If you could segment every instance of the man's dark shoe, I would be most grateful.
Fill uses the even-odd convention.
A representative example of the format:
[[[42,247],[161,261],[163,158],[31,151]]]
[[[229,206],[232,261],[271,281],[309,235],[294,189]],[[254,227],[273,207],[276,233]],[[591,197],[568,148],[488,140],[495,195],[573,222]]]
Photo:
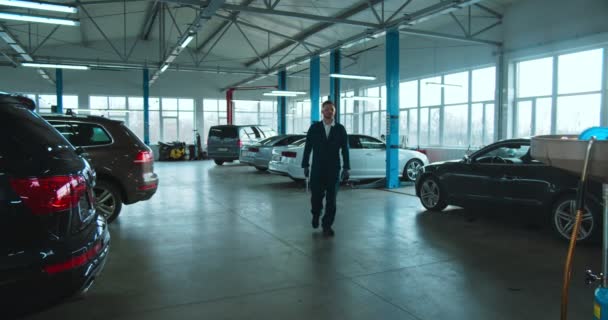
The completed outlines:
[[[312,224],[311,222],[313,228],[316,229],[319,227],[319,216],[313,216],[312,220]]]
[[[323,228],[323,235],[330,237],[334,236],[335,234],[334,230],[330,227],[326,228]]]

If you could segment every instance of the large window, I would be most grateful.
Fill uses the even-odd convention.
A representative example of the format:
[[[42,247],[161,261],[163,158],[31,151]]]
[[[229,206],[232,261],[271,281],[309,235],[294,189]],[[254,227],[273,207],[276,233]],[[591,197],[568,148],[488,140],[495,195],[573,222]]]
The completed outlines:
[[[150,97],[148,101],[149,105],[149,136],[151,144],[160,141],[183,141],[190,143],[193,141],[195,120],[194,113],[194,100],[185,98],[166,98]],[[144,136],[144,115],[143,108],[144,102],[142,97],[100,96],[89,96],[89,110],[87,110],[90,114],[102,116],[117,120],[122,121],[138,136],[143,140]]]
[[[399,89],[400,111],[400,145],[411,147],[421,146],[480,147],[494,141],[495,101],[495,84],[496,80],[495,67],[487,67],[431,77],[401,82]]]
[[[604,52],[603,48],[553,56],[545,58],[517,62],[516,97],[512,113],[513,121],[512,136],[516,137],[546,134],[578,134],[588,127],[600,125],[601,107],[601,89]]]
[[[52,113],[52,106],[57,106],[57,99],[55,94],[43,94],[25,93],[21,94],[31,99],[36,103],[36,111],[42,114]],[[77,95],[63,95],[63,109],[64,113],[69,109],[75,110],[77,113],[79,107]]]
[[[208,137],[209,129],[213,126],[227,123],[227,114],[226,112],[227,108],[226,104],[226,100],[204,99],[203,102],[203,123],[202,128],[203,132],[200,133],[203,143],[207,143]]]

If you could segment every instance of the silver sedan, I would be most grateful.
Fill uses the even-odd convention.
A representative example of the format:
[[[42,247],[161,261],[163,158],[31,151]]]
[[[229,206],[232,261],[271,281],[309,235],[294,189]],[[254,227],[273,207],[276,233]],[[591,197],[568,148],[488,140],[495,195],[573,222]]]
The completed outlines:
[[[261,171],[265,171],[268,169],[272,156],[272,150],[277,147],[287,146],[298,140],[305,138],[305,135],[291,134],[286,135],[282,135],[269,138],[266,139],[254,144],[242,147],[239,160],[242,163],[248,164]]]

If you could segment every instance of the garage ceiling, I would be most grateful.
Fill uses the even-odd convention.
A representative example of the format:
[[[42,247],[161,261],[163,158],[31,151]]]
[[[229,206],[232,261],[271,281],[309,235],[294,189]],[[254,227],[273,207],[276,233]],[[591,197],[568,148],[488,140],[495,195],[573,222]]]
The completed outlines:
[[[64,26],[16,21],[0,20],[0,32],[4,32],[37,62],[73,64],[85,64],[98,69],[140,69],[146,66],[156,75],[177,46],[192,32],[196,37],[170,64],[171,70],[221,71],[243,75],[243,84],[270,74],[283,67],[296,66],[295,62],[304,62],[309,55],[326,53],[328,49],[342,47],[344,55],[350,55],[355,61],[357,52],[383,43],[383,37],[372,38],[386,27],[400,25],[413,32],[422,31],[450,30],[448,34],[465,39],[484,39],[484,32],[500,24],[505,8],[517,0],[414,0],[392,1],[370,0],[243,0],[236,1],[162,0],[147,1],[129,0],[78,0],[53,2],[77,6],[80,10],[75,14],[51,14],[34,10],[0,6],[0,12],[6,12],[79,19],[80,26]],[[0,64],[17,66],[26,59],[9,45],[5,36],[0,42]]]

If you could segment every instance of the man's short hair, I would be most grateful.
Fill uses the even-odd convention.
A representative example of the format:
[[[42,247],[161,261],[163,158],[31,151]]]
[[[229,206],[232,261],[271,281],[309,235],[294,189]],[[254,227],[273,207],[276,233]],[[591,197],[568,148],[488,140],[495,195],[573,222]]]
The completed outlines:
[[[322,103],[322,108],[329,104],[330,105],[334,106],[335,107],[334,103],[330,100],[326,100],[326,101]]]

